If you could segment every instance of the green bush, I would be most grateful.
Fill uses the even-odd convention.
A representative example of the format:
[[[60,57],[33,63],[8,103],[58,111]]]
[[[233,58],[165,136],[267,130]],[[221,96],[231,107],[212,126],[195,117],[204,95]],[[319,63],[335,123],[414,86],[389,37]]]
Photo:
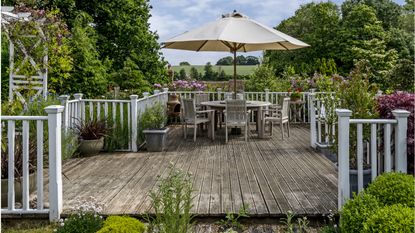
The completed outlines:
[[[102,229],[101,229],[96,233],[127,233],[132,232],[137,233],[141,233],[145,232],[146,227],[143,223],[136,219],[131,217],[125,216],[110,216],[104,221],[104,225]]]
[[[64,221],[60,220],[59,227],[56,231],[58,233],[94,233],[101,229],[103,222],[102,218],[96,214],[91,212],[81,212],[72,215]]]
[[[373,213],[375,211],[380,207],[378,200],[372,195],[361,192],[360,194],[354,197],[354,199],[349,200],[343,207],[341,212],[340,225],[342,232],[349,233],[360,233],[363,228],[363,224]]]
[[[386,206],[377,210],[368,218],[364,224],[364,228],[363,232],[366,233],[391,232],[408,233],[414,232],[414,223],[415,219],[414,214],[414,209],[398,204],[399,205]]]
[[[415,180],[413,176],[401,173],[391,172],[393,173],[385,173],[377,177],[374,182],[370,184],[366,189],[366,193],[370,194],[374,196],[378,199],[381,204],[386,205],[400,204],[405,205],[409,207],[414,207],[415,199],[414,201],[415,192],[415,188],[414,186]]]

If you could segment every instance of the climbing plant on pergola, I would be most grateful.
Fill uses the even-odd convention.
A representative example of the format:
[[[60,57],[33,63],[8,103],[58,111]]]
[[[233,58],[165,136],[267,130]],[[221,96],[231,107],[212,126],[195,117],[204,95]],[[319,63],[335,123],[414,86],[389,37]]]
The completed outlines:
[[[49,14],[43,10],[35,10],[31,8],[23,7],[3,7],[2,12],[2,25],[7,38],[9,41],[9,102],[16,98],[24,104],[31,100],[41,97],[46,99],[48,95],[48,55],[51,44],[59,43],[59,39],[62,35],[58,16],[53,14]]]

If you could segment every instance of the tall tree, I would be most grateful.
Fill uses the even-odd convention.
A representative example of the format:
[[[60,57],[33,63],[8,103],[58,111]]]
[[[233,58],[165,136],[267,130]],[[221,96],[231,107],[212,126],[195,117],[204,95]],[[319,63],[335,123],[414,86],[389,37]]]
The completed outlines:
[[[344,18],[342,22],[341,41],[340,45],[343,49],[340,56],[343,68],[347,70],[351,69],[355,61],[364,59],[368,61],[374,72],[374,78],[370,81],[384,85],[382,79],[385,78],[394,67],[397,59],[397,52],[393,49],[386,49],[388,33],[383,29],[381,21],[378,20],[376,16],[376,12],[372,7],[362,4],[360,4],[353,7],[349,13]]]
[[[402,12],[402,7],[396,3],[391,0],[346,0],[342,5],[341,9],[343,17],[347,17],[348,14],[352,11],[355,6],[362,4],[372,7],[375,11],[376,16],[381,22],[383,27],[388,30],[390,28],[394,27],[398,27],[400,22],[399,19]]]
[[[73,23],[73,26],[71,31],[72,37],[69,45],[72,47],[72,53],[74,69],[72,70],[71,79],[72,79],[71,83],[70,92],[73,93],[77,92],[84,93],[88,97],[94,97],[99,96],[105,93],[107,89],[108,79],[107,66],[109,66],[108,62],[104,64],[99,59],[99,54],[96,48],[97,35],[91,24],[93,18],[84,12],[80,12],[77,16]]]
[[[245,56],[241,55],[238,55],[236,58],[236,64],[239,65],[246,65],[246,61],[247,63]]]
[[[137,69],[137,73],[141,73],[140,77],[135,78],[143,78],[148,83],[162,83],[167,82],[167,72],[165,68],[165,63],[161,57],[160,47],[157,41],[158,37],[156,33],[150,31],[148,21],[150,17],[150,9],[149,0],[92,0],[86,1],[80,0],[76,0],[77,8],[84,11],[93,16],[93,20],[98,34],[98,46],[100,53],[102,59],[107,58],[112,61],[112,70],[116,73],[123,68],[126,64],[130,65],[128,69]],[[142,88],[136,84],[135,85],[121,88]]]
[[[203,79],[206,80],[215,80],[216,76],[215,71],[214,71],[212,66],[210,62],[207,62],[205,66],[204,67],[204,74]]]
[[[190,71],[190,75],[191,79],[198,80],[200,77],[198,70],[194,67],[191,67]]]
[[[252,56],[247,56],[246,59],[246,65],[256,65],[260,64],[258,57]]]
[[[225,57],[224,57],[218,60],[216,64],[217,65],[232,65],[233,63],[233,57],[229,56]]]
[[[311,74],[315,71],[312,68],[316,59],[325,58],[336,58],[336,54],[338,50],[337,44],[337,40],[340,17],[340,13],[337,5],[331,2],[322,2],[320,3],[311,3],[303,5],[296,11],[294,16],[282,21],[276,28],[281,31],[299,39],[311,45],[311,47],[290,51],[267,51],[265,54],[265,60],[269,59],[270,64],[275,68],[276,73],[282,73],[285,68],[290,65],[294,66],[296,70],[304,71]]]

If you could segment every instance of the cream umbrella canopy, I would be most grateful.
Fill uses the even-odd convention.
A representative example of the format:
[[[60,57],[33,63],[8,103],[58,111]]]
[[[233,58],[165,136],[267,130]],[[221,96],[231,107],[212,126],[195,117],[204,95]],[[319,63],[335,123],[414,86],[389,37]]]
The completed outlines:
[[[225,51],[233,53],[234,61],[234,90],[236,94],[236,52],[244,52],[264,50],[291,50],[310,46],[309,45],[288,35],[261,24],[235,11],[233,13],[224,15],[218,20],[206,24],[198,28],[185,32],[162,43],[162,48],[173,49],[196,51]]]

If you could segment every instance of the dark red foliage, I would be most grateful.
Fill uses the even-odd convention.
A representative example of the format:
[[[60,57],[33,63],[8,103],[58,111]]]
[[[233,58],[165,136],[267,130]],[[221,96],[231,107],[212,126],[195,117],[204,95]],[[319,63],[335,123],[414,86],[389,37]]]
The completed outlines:
[[[385,95],[378,97],[377,102],[377,110],[379,113],[381,118],[386,118],[393,119],[394,117],[392,111],[396,109],[401,109],[406,110],[410,112],[410,116],[408,118],[407,142],[408,146],[407,151],[408,149],[408,172],[414,174],[414,132],[415,110],[415,94],[411,93],[403,92],[397,92],[390,95]]]

